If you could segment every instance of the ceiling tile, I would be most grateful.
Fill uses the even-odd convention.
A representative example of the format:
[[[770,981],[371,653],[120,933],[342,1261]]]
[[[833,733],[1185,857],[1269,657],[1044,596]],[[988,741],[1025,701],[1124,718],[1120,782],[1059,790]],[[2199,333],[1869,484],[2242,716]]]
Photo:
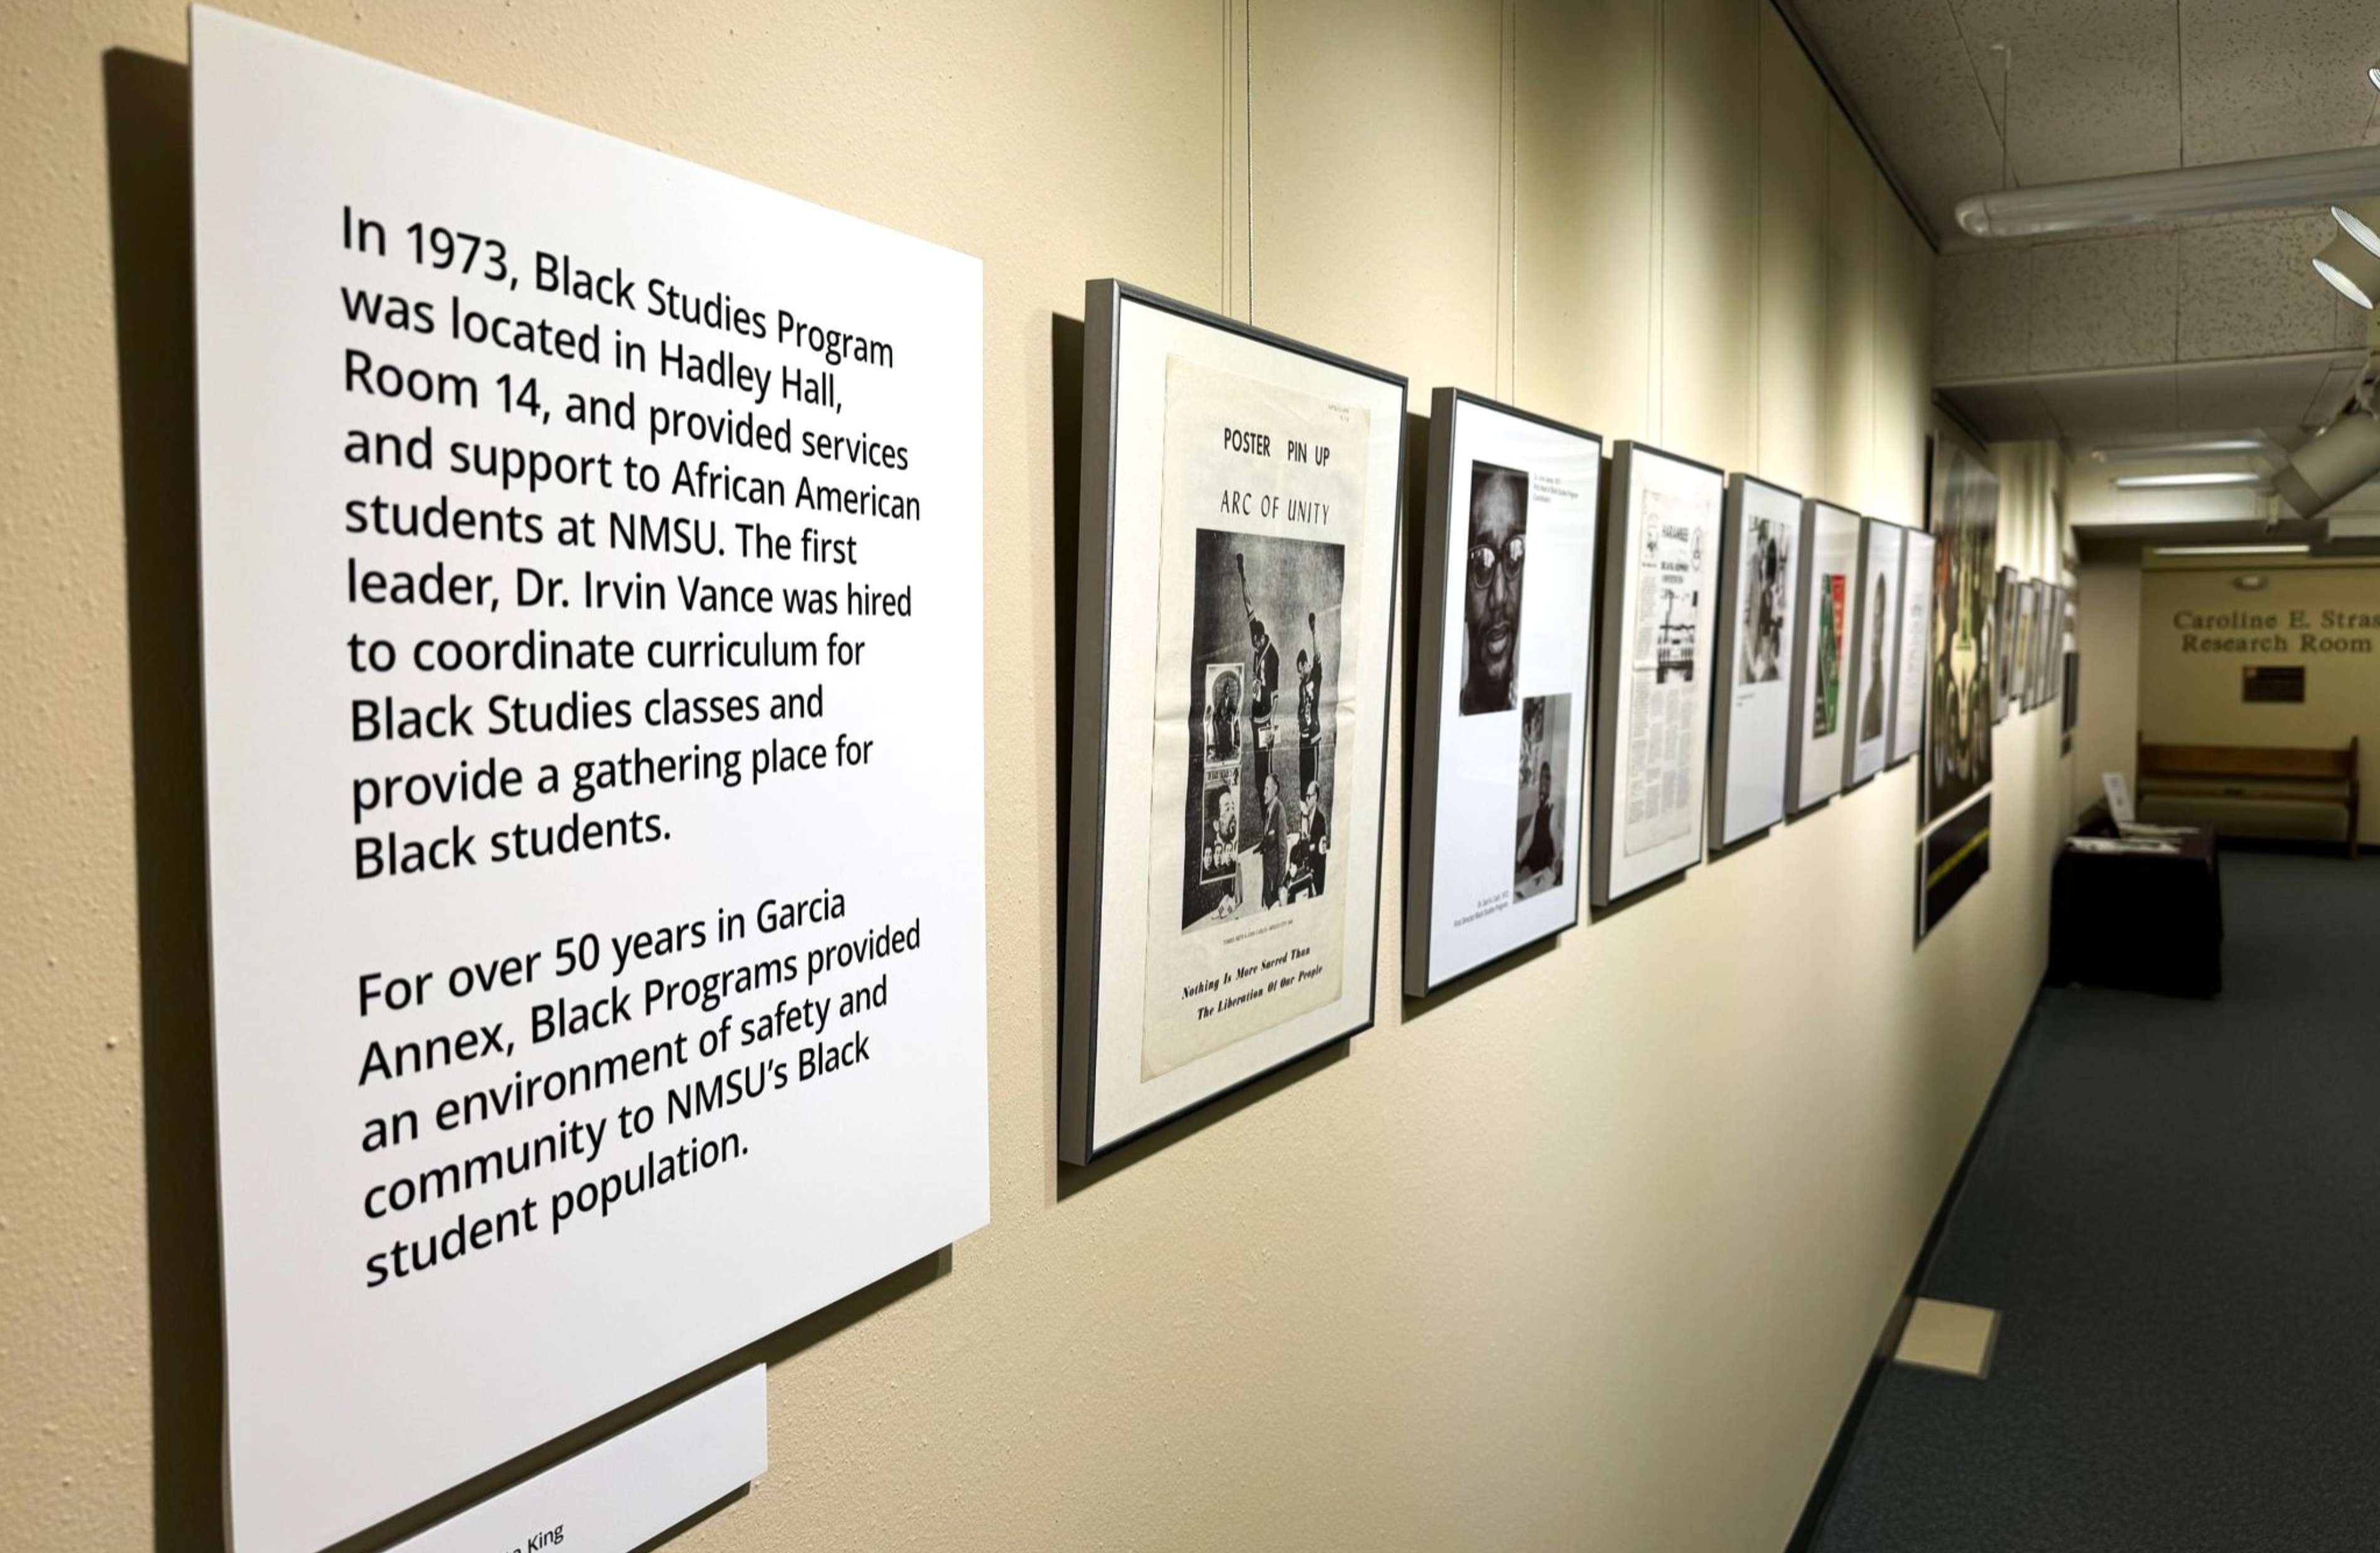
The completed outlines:
[[[2186,364],[2176,370],[2179,430],[2185,431],[2235,431],[2245,428],[2281,428],[2298,425],[2332,364],[2329,356],[2315,355],[2262,359]]]
[[[2380,8],[2367,0],[2290,0],[2286,6],[2226,0],[2192,0],[2180,11],[2183,68],[2180,87],[2187,156],[2192,165],[2362,144],[2373,117],[2374,91],[2363,70],[2380,53]]]
[[[2014,375],[2027,370],[2029,351],[2028,254],[2022,248],[1998,248],[1944,254],[1936,265],[1934,308],[1934,377],[1937,382]]]
[[[2000,187],[2001,149],[1997,127],[1968,59],[1947,0],[1787,0],[1786,8],[1821,59],[1938,236],[1956,231],[1954,203],[1970,193]]]
[[[1987,97],[1999,100],[1998,56],[1987,52],[1994,42],[2009,43],[2008,102],[2000,110],[2009,127],[2011,159],[2018,182],[2031,186],[2176,165],[2180,152],[2175,0],[1951,0],[1967,49],[1982,69]]]
[[[2314,273],[2308,261],[2338,229],[2325,213],[2297,213],[2258,222],[2192,227],[2177,234],[2180,294],[2178,355],[2181,361],[2328,350],[2336,339],[2338,294]],[[2280,421],[2252,421],[2245,424],[2290,424],[2294,415]]]
[[[2035,387],[2069,443],[2095,442],[2128,433],[2180,431],[2174,370],[2169,365],[2131,370],[2100,372],[2035,379]]]
[[[2031,312],[2029,366],[2037,372],[2170,362],[2174,359],[2178,239],[2173,232],[2155,232],[2081,242],[2038,245],[2029,249]]]
[[[1942,397],[1962,414],[1987,441],[2012,442],[2055,440],[2060,431],[2031,381],[2011,382],[1967,384],[1942,390]]]

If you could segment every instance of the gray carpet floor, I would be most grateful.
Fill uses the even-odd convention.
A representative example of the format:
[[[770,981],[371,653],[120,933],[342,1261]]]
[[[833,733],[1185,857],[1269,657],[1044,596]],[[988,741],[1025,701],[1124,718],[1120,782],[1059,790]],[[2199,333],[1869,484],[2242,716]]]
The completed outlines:
[[[1873,1394],[1815,1544],[1818,1553],[2216,1553],[2380,1549],[2380,861],[2231,851],[2225,854],[2226,992],[2209,1002],[2080,988],[2047,989],[1924,1279],[1921,1293],[2003,1312],[1991,1373],[1982,1382],[1892,1365]]]

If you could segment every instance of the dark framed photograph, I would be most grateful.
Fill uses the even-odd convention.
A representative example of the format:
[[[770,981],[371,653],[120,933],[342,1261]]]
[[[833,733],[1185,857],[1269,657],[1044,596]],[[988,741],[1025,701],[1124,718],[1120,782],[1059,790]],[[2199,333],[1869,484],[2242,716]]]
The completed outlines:
[[[1577,923],[1581,902],[1582,846],[1589,775],[1586,757],[1604,443],[1596,434],[1444,387],[1432,399],[1407,863],[1404,991],[1415,997]]]
[[[1855,574],[1858,601],[1854,611],[1847,704],[1851,725],[1845,751],[1844,787],[1849,790],[1873,778],[1884,769],[1888,747],[1894,686],[1892,666],[1897,656],[1903,528],[1872,516],[1862,519],[1859,563]]]
[[[1617,445],[1611,474],[1612,499],[1604,534],[1602,620],[1599,628],[1590,893],[1597,907],[1609,904],[1700,863],[1707,804],[1706,766],[1724,472],[1641,443],[1622,442]]]
[[[1077,1164],[1374,1022],[1406,380],[1111,279],[1087,287],[1082,503],[1066,971],[1060,1061],[1060,1156]]]
[[[1787,788],[1791,812],[1800,814],[1825,803],[1841,790],[1849,765],[1851,739],[1850,675],[1863,523],[1859,514],[1814,498],[1804,502],[1796,611],[1801,625],[1793,678]]]
[[[1888,767],[1896,766],[1918,754],[1924,736],[1935,576],[1938,551],[1932,535],[1910,529],[1903,534],[1904,557],[1901,593],[1902,614]]]
[[[1993,662],[1993,722],[2004,720],[2010,705],[2019,699],[2021,693],[2018,650],[2022,584],[2014,566],[1998,568]]]
[[[1723,518],[1711,749],[1712,828],[1717,847],[1733,846],[1781,822],[1786,814],[1803,500],[1799,494],[1740,472],[1730,479]]]
[[[1946,430],[1933,438],[1928,493],[1930,531],[1937,543],[1931,674],[1926,720],[1921,825],[1930,827],[1989,787],[1992,780],[1995,637],[1998,482],[1967,443]]]

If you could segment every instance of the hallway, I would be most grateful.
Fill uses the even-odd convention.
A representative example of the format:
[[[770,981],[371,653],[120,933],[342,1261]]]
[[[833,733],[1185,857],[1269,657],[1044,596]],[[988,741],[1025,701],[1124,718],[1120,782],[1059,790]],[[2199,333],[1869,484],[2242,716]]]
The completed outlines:
[[[1983,1381],[1893,1365],[1875,1390],[1816,1545],[1825,1553],[2282,1549],[2303,1553],[2380,1547],[2380,867],[2322,856],[2231,851],[2225,855],[2226,993],[2210,1003],[2082,988],[2047,989],[1919,1292],[2002,1313],[1988,1377]]]

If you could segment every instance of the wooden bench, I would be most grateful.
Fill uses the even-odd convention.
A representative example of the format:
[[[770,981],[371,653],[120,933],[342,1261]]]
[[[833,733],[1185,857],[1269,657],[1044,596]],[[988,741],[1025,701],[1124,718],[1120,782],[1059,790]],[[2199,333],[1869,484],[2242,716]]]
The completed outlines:
[[[2358,856],[2360,815],[2359,739],[2340,748],[2277,747],[2153,744],[2143,738],[2137,745],[2137,790],[2141,819],[2205,822],[2217,831],[2240,834],[2271,833],[2276,827],[2255,823],[2265,806],[2315,806],[2340,810],[2344,819],[2344,840],[2350,858]],[[2277,827],[2286,834],[2296,827]]]

